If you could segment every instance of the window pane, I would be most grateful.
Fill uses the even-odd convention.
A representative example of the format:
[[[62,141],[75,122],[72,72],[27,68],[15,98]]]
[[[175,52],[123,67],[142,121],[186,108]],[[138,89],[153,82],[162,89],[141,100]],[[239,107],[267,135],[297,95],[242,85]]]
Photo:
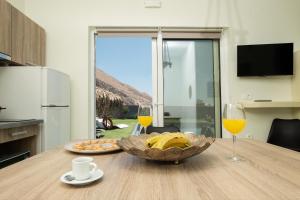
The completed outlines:
[[[214,61],[213,40],[164,40],[163,58],[164,84],[164,122],[165,126],[175,126],[184,132],[193,132],[193,133],[209,135],[215,134],[215,108],[215,100],[214,75]]]
[[[148,37],[126,37],[122,36],[118,37],[99,37],[96,38],[96,92],[96,137],[115,138],[125,137],[135,133],[139,130],[137,115],[139,104],[152,104],[152,38]]]

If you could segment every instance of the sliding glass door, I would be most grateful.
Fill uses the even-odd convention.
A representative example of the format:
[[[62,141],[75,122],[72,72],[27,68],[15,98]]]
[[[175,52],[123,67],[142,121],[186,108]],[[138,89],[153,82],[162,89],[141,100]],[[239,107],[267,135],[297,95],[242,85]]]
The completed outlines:
[[[163,42],[163,62],[162,66],[163,70],[163,114],[164,126],[175,126],[184,132],[192,132],[198,134],[203,134],[211,136],[213,134],[220,138],[220,117],[219,72],[218,40],[191,40],[165,39]]]
[[[183,132],[192,132],[196,134],[213,135],[221,138],[220,99],[219,55],[219,40],[221,36],[221,29],[214,29],[210,30],[206,29],[188,28],[151,27],[149,28],[105,28],[97,32],[97,36],[108,37],[147,37],[148,45],[152,55],[148,54],[152,64],[152,95],[153,117],[153,126],[163,127],[164,126],[176,126]],[[145,69],[145,63],[142,56],[138,56],[141,51],[140,47],[135,49],[138,52],[132,60],[140,63],[132,74],[132,76],[144,77],[145,74],[151,76],[151,71]],[[150,86],[151,82],[139,81],[134,82],[137,86],[146,85]],[[113,55],[110,59],[115,62],[117,55]],[[127,55],[129,51],[125,50],[121,54]],[[123,67],[124,59],[120,59]],[[133,44],[128,45],[134,50]],[[115,46],[119,49],[119,43]],[[101,52],[107,52],[106,48]],[[126,74],[122,73],[127,78],[129,78]],[[105,65],[101,64],[102,68]]]

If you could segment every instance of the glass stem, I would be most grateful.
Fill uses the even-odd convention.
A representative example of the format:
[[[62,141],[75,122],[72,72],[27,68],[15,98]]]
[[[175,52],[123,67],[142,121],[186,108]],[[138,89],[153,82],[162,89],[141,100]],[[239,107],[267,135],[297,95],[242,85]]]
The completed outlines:
[[[147,131],[147,127],[144,127],[144,134],[147,134],[146,129]]]
[[[233,158],[237,157],[236,156],[236,137],[237,136],[233,135]]]

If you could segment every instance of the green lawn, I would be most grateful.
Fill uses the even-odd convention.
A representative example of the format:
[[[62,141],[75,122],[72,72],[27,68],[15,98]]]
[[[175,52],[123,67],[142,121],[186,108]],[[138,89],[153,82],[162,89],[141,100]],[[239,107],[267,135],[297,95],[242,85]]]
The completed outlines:
[[[113,119],[113,123],[114,125],[119,124],[126,124],[130,127],[122,129],[107,130],[101,134],[105,135],[104,136],[103,138],[118,138],[125,137],[129,136],[132,132],[137,122],[137,119]]]

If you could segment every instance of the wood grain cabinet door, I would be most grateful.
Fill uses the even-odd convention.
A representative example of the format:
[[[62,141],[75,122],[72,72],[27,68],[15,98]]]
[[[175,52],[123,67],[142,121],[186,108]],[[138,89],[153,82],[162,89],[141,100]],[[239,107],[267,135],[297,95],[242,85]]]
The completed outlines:
[[[4,0],[0,0],[0,52],[9,55],[11,55],[11,5]]]
[[[45,55],[46,41],[45,30],[41,27],[39,25],[35,24],[35,31],[37,31],[36,36],[36,38],[34,38],[34,45],[36,45],[35,50],[34,57],[34,61],[37,65],[41,66],[45,66]]]
[[[25,65],[29,65],[33,66],[38,65],[36,57],[37,58],[38,56],[36,55],[38,47],[36,43],[38,35],[38,29],[36,25],[32,20],[27,17],[25,19]]]
[[[25,39],[25,22],[26,16],[18,10],[16,8],[12,7],[12,52],[11,56],[13,61],[20,64],[24,65],[26,64],[25,49],[26,42]]]
[[[35,65],[40,65],[40,47],[40,27],[34,22],[32,22],[31,25],[31,40],[33,48],[32,57],[34,66]]]
[[[46,41],[46,35],[45,30],[17,9],[12,6],[4,0],[0,0],[0,52],[4,53],[11,56],[13,61],[22,65],[41,66],[45,66],[46,59],[45,55]]]
[[[31,35],[31,23],[32,21],[27,17],[25,17],[24,35],[24,39],[25,61],[25,65],[33,65],[32,52]]]
[[[40,53],[40,64],[41,66],[45,66],[46,64],[46,33],[44,29],[42,28],[40,28],[40,51],[39,49]]]
[[[44,29],[27,17],[25,17],[25,63],[26,65],[39,66],[44,66],[45,64],[45,47],[46,45],[45,36],[46,38]]]

